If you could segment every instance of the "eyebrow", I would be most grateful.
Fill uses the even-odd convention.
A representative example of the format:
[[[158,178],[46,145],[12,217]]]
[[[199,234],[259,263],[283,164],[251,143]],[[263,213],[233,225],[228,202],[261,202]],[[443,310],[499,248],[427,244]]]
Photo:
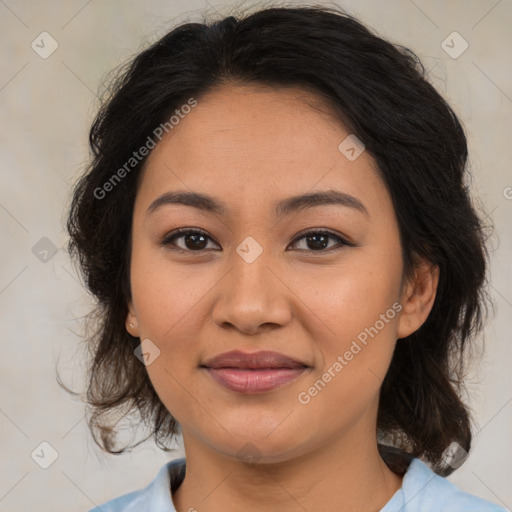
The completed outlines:
[[[369,212],[361,201],[355,197],[349,194],[335,190],[326,190],[328,191],[313,192],[289,197],[276,203],[274,207],[274,213],[277,218],[282,217],[295,212],[322,205],[337,205],[355,209],[369,217]],[[224,202],[202,193],[183,191],[177,191],[173,192],[168,192],[160,196],[152,202],[147,211],[147,216],[165,205],[180,204],[193,207],[208,212],[225,216],[228,212],[228,208]]]

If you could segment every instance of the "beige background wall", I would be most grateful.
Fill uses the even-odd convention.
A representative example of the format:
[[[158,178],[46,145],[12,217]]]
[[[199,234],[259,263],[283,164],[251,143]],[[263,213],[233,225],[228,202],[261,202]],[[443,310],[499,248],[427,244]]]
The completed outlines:
[[[230,3],[204,0],[172,1],[0,0],[0,114],[0,216],[1,256],[0,277],[1,347],[0,430],[1,434],[0,511],[51,510],[55,512],[84,511],[106,500],[147,485],[167,458],[149,443],[122,457],[103,455],[89,437],[80,403],[72,401],[55,383],[56,363],[67,383],[79,388],[82,382],[79,317],[88,311],[89,300],[65,253],[64,217],[71,185],[87,160],[87,131],[96,107],[95,94],[105,73],[168,30],[175,23],[201,19],[202,14],[228,13]],[[450,479],[466,490],[512,509],[512,390],[510,372],[512,360],[512,222],[512,178],[511,165],[512,73],[510,53],[512,46],[512,2],[508,0],[392,0],[353,0],[340,3],[385,37],[416,50],[431,73],[432,81],[453,105],[468,130],[473,175],[473,189],[496,228],[493,244],[491,292],[497,309],[485,330],[486,356],[473,373],[471,404],[480,429],[468,460]],[[468,42],[468,49],[456,59],[447,54],[440,44],[455,30]],[[43,49],[38,35],[45,31],[59,44],[55,52],[44,60],[30,45],[35,40],[40,54],[52,48],[47,35]],[[48,442],[59,456],[46,470],[40,467],[31,456],[50,463],[51,450],[41,442]],[[463,48],[461,39],[454,40],[452,53]]]

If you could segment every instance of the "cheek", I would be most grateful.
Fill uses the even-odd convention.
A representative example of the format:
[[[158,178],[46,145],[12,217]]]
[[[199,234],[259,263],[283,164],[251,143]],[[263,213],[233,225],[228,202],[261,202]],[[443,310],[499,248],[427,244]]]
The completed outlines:
[[[158,350],[158,355],[146,368],[153,386],[163,404],[179,421],[183,419],[184,411],[190,408],[189,379],[191,373],[197,365],[199,346],[201,322],[199,318],[201,299],[211,286],[208,282],[193,274],[192,267],[177,270],[167,259],[155,254],[155,250],[147,250],[134,248],[131,265],[131,280],[132,298],[137,316],[140,340],[150,339]]]
[[[399,314],[402,307],[398,299],[401,266],[395,264],[395,258],[380,259],[361,254],[347,259],[347,264],[319,274],[310,280],[310,294],[306,293],[307,287],[303,287],[301,297],[315,315],[308,313],[312,317],[317,315],[322,321],[315,324],[322,326],[314,336],[320,360],[308,384],[317,386],[310,393],[325,393],[324,400],[315,398],[317,404],[329,402],[328,396],[354,405],[367,403],[371,396],[376,394],[389,366],[395,345]]]
[[[131,265],[131,285],[133,302],[137,315],[141,335],[162,343],[167,343],[176,336],[182,337],[181,331],[193,337],[193,328],[200,324],[193,319],[199,314],[201,301],[215,282],[212,275],[205,273],[199,273],[194,265],[184,265],[178,266],[167,259],[164,251],[141,247],[140,249],[134,248]]]
[[[132,298],[137,316],[140,340],[150,339],[159,351],[158,356],[146,369],[156,391],[168,409],[179,410],[181,402],[186,403],[187,397],[183,392],[190,374],[196,368],[200,351],[201,327],[204,323],[203,319],[204,313],[201,308],[202,301],[213,284],[204,273],[200,276],[193,266],[177,268],[164,257],[155,254],[155,250],[134,249],[131,265],[131,276]]]
[[[341,261],[339,265],[314,269],[296,269],[286,278],[292,283],[291,288],[298,290],[298,295],[309,311],[309,316],[318,318],[316,324],[323,327],[323,338],[332,340],[326,345],[334,348],[355,337],[378,322],[378,328],[388,337],[397,320],[396,310],[391,307],[399,298],[400,268],[391,257],[388,262],[381,258],[355,251]]]
[[[309,419],[307,426],[312,428],[309,433],[313,438],[321,431],[339,432],[340,424],[344,424],[347,428],[364,415],[370,405],[376,403],[382,383],[389,367],[396,341],[396,321],[399,304],[388,302],[380,308],[367,299],[357,304],[350,302],[345,310],[338,309],[338,316],[331,326],[335,333],[316,339],[317,345],[321,353],[321,360],[313,373],[303,384],[296,399]],[[342,307],[346,304],[343,300],[337,305]]]

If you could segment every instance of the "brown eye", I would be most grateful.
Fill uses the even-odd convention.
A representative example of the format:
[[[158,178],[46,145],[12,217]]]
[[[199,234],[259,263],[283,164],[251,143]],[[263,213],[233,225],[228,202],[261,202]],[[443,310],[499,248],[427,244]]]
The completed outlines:
[[[208,240],[212,240],[204,231],[200,230],[186,229],[183,228],[176,230],[169,234],[162,240],[161,245],[166,247],[173,246],[177,246],[177,250],[187,252],[204,252],[204,250],[207,246]],[[175,240],[183,239],[182,245],[176,244]],[[172,247],[170,247],[173,251]]]
[[[340,246],[352,246],[354,245],[348,242],[338,235],[335,234],[328,231],[310,230],[303,233],[294,240],[293,244],[295,244],[299,241],[305,239],[306,249],[298,249],[313,252],[327,252],[341,248]],[[338,243],[333,247],[329,247],[329,240],[334,240]]]

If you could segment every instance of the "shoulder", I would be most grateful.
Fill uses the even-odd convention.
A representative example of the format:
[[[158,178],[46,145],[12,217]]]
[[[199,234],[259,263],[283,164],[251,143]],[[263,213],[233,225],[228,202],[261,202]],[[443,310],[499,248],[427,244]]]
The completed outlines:
[[[185,465],[185,458],[180,458],[166,463],[160,469],[155,477],[146,487],[120,496],[89,510],[89,512],[138,512],[142,510],[151,510],[151,512],[175,512],[171,494],[171,482],[174,486],[179,484],[184,477]]]
[[[428,510],[434,510],[438,512],[506,512],[506,509],[464,491],[448,480],[436,474],[423,462],[415,457],[411,463],[404,477],[401,490],[397,492],[382,512],[394,512],[397,505],[404,512],[412,512]]]

